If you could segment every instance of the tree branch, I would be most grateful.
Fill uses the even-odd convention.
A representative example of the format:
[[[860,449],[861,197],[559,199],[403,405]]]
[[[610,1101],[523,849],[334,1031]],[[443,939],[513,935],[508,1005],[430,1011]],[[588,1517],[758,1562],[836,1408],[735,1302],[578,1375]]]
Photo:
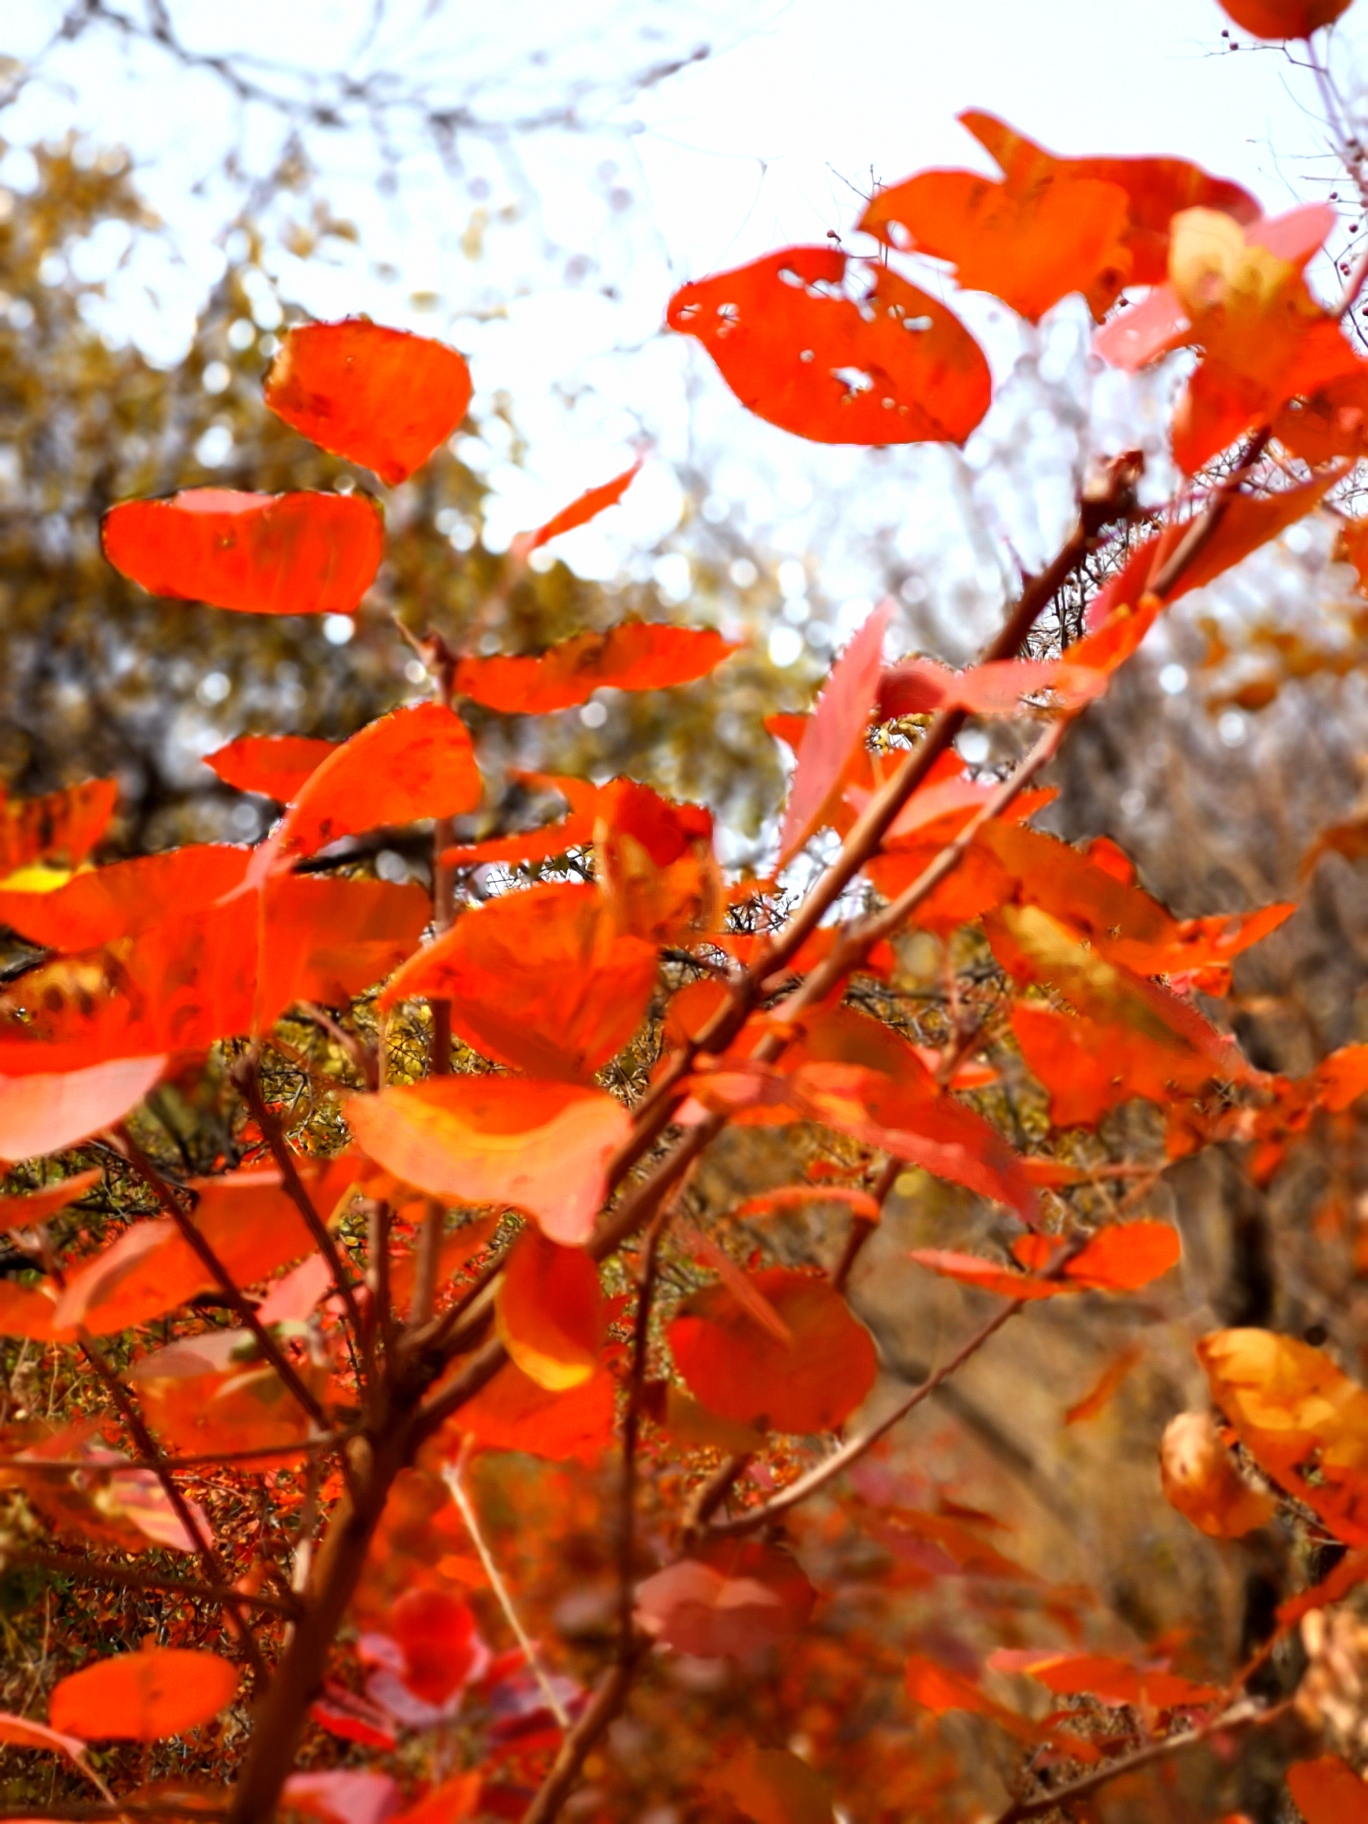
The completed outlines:
[[[172,1591],[198,1599],[222,1603],[231,1602],[292,1618],[300,1612],[300,1605],[283,1597],[260,1594],[248,1595],[235,1589],[179,1577],[158,1571],[147,1571],[68,1553],[27,1548],[0,1551],[0,1562],[7,1566],[29,1566],[86,1581],[102,1587]]]

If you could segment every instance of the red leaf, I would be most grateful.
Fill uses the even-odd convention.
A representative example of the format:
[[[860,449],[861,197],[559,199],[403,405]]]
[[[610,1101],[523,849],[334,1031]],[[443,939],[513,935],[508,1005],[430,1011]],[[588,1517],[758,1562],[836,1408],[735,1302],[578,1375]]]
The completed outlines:
[[[873,610],[833,668],[802,743],[780,834],[780,866],[784,865],[828,819],[833,801],[839,800],[852,759],[861,750],[880,684],[883,639],[891,612],[891,603],[886,601]]]
[[[1115,1656],[1022,1649],[999,1649],[991,1655],[987,1663],[994,1670],[1024,1673],[1057,1695],[1091,1695],[1110,1705],[1143,1705],[1154,1710],[1208,1706],[1221,1700],[1223,1693],[1218,1687],[1198,1684],[1169,1672],[1163,1667],[1138,1667]]]
[[[473,388],[464,357],[442,343],[354,317],[333,323],[312,323],[289,329],[267,375],[263,395],[269,409],[320,447],[373,470],[391,487],[406,479],[461,425]]]
[[[227,845],[197,844],[158,854],[142,856],[78,874],[51,892],[0,891],[0,921],[43,947],[66,953],[93,949],[166,919],[170,907],[183,914],[207,909],[241,883],[249,860],[249,850]]]
[[[483,1671],[489,1656],[478,1632],[474,1615],[464,1601],[444,1589],[408,1589],[391,1605],[380,1633],[397,1644],[403,1656],[402,1680],[411,1692],[425,1703],[441,1705]]]
[[[545,1077],[588,1078],[627,1044],[637,1030],[649,1004],[659,968],[655,947],[634,936],[619,936],[610,911],[596,887],[571,883],[547,883],[495,899],[461,916],[451,930],[416,955],[391,979],[381,999],[382,1009],[417,996],[438,996],[450,1002],[453,1031],[492,1060]]]
[[[1226,14],[1237,24],[1255,36],[1268,40],[1309,38],[1313,32],[1333,23],[1347,10],[1352,0],[1217,0]]]
[[[519,536],[515,543],[517,550],[524,556],[565,532],[583,525],[620,500],[641,469],[643,459],[639,458],[629,468],[609,481],[587,490],[568,506],[554,515],[533,532]]]
[[[749,1425],[763,1419],[778,1430],[804,1434],[833,1430],[860,1404],[872,1387],[877,1369],[873,1342],[828,1282],[791,1269],[775,1268],[747,1275],[792,1334],[787,1347],[758,1323],[725,1285],[708,1286],[687,1301],[669,1327],[669,1341],[677,1366],[690,1390],[707,1408],[725,1418]]]
[[[386,1752],[392,1751],[398,1744],[397,1733],[383,1710],[352,1691],[330,1682],[324,1686],[323,1693],[310,1707],[310,1717],[335,1736]]]
[[[876,445],[928,441],[963,442],[985,414],[992,394],[988,362],[972,336],[945,306],[884,267],[872,268],[870,289],[860,303],[830,293],[847,275],[847,255],[832,247],[798,247],[771,254],[745,267],[684,286],[669,302],[668,326],[699,338],[744,406],[778,427],[817,441]]]
[[[0,790],[0,880],[37,862],[59,863],[77,867],[105,833],[117,802],[118,783],[111,779],[97,779],[34,799],[8,800]]]
[[[597,1266],[582,1249],[558,1246],[533,1227],[520,1235],[506,1260],[495,1298],[498,1332],[515,1364],[538,1385],[557,1393],[583,1384],[594,1374],[605,1337],[605,1314]]]
[[[354,612],[376,576],[383,550],[383,520],[377,504],[365,496],[302,492],[274,496],[207,488],[184,491],[167,499],[127,501],[109,510],[102,523],[102,545],[109,563],[156,596],[197,601],[237,611],[280,614]]]
[[[1058,1278],[1034,1277],[1058,1249],[1058,1240],[1039,1234],[1022,1235],[1013,1244],[1013,1254],[1029,1271],[1018,1273],[977,1256],[943,1250],[913,1250],[908,1256],[940,1275],[1013,1299],[1034,1300],[1080,1290],[1137,1291],[1176,1266],[1181,1256],[1181,1243],[1176,1229],[1164,1222],[1140,1221],[1102,1229],[1063,1268]]]
[[[1065,1410],[1064,1425],[1070,1426],[1090,1420],[1104,1411],[1141,1357],[1139,1346],[1127,1345],[1109,1362],[1089,1391]]]
[[[575,1460],[591,1464],[597,1462],[613,1438],[616,1382],[606,1369],[599,1369],[586,1383],[559,1393],[543,1388],[510,1362],[471,1400],[463,1404],[443,1434],[443,1439],[469,1436],[486,1448],[522,1452],[555,1462]]]
[[[204,757],[204,763],[225,783],[237,789],[260,794],[281,803],[290,803],[316,769],[335,752],[341,744],[307,737],[243,735]]]
[[[1243,221],[1258,217],[1258,203],[1235,184],[1211,177],[1186,161],[1163,158],[1057,158],[989,114],[970,109],[957,118],[994,157],[1005,176],[999,184],[962,171],[928,171],[876,194],[859,226],[895,246],[908,246],[956,262],[959,285],[992,293],[1033,321],[1068,292],[1081,291],[1099,319],[1125,284],[1155,284],[1166,278],[1169,223],[1174,214],[1197,205],[1226,212]],[[904,235],[896,240],[889,230],[901,223]]]
[[[167,1062],[165,1056],[123,1058],[57,1074],[37,1073],[20,1077],[0,1077],[0,1160],[16,1161],[61,1151],[105,1130],[130,1112],[159,1080]]]
[[[431,900],[421,886],[345,877],[289,875],[273,877],[261,894],[259,959],[253,1022],[254,1031],[263,1032],[295,1001],[312,1001],[334,1008],[383,979],[412,955],[431,916]]]
[[[44,1223],[83,1194],[101,1180],[102,1170],[97,1167],[76,1174],[41,1190],[0,1196],[0,1234]]]
[[[235,1667],[217,1654],[182,1649],[158,1648],[99,1660],[57,1683],[51,1695],[50,1718],[54,1729],[90,1740],[118,1739],[151,1742],[177,1735],[212,1719],[233,1700],[240,1679]]]
[[[549,859],[591,843],[603,794],[618,782],[610,781],[608,787],[599,788],[584,780],[566,776],[514,770],[511,775],[522,784],[550,788],[559,794],[569,806],[568,813],[557,820],[522,833],[489,838],[473,844],[457,845],[445,850],[441,861],[449,867],[468,866],[490,861],[527,862]]]
[[[628,620],[602,633],[580,632],[536,655],[461,658],[454,675],[454,692],[503,713],[543,714],[582,704],[601,686],[634,691],[653,690],[689,682],[708,674],[737,648],[712,630],[661,625]]]
[[[1034,1740],[1036,1732],[1032,1724],[993,1699],[971,1680],[942,1666],[923,1655],[913,1654],[907,1660],[904,1673],[905,1687],[912,1703],[938,1716],[957,1711],[988,1716],[1021,1740]]]
[[[549,1238],[571,1246],[586,1242],[607,1191],[606,1164],[630,1131],[630,1116],[620,1103],[601,1091],[560,1083],[482,1076],[457,1076],[381,1090],[377,1095],[351,1097],[346,1116],[363,1149],[390,1172],[419,1189],[470,1204],[505,1204],[533,1215]]]
[[[636,1586],[636,1620],[643,1629],[681,1653],[707,1658],[727,1656],[745,1659],[799,1632],[809,1617],[817,1595],[796,1561],[775,1547],[748,1541],[724,1541],[667,1567]]]
[[[1289,1768],[1286,1777],[1288,1789],[1306,1824],[1368,1824],[1368,1784],[1339,1756],[1327,1754],[1314,1760],[1297,1762]]]
[[[483,790],[469,734],[460,718],[441,704],[423,703],[398,709],[364,727],[312,772],[294,798],[271,842],[275,851],[306,857],[342,838],[378,828],[455,815],[477,808]]]

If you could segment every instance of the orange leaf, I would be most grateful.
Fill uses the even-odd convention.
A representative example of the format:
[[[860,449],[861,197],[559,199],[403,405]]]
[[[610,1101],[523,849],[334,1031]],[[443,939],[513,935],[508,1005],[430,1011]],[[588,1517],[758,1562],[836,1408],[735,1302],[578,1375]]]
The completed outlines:
[[[987,1664],[995,1670],[1021,1672],[1039,1682],[1058,1696],[1091,1695],[1112,1706],[1141,1705],[1156,1710],[1203,1707],[1220,1701],[1224,1694],[1218,1687],[1198,1684],[1167,1671],[1164,1666],[1135,1666],[1131,1662],[1109,1655],[1001,1648],[991,1655]]]
[[[830,1793],[821,1777],[799,1756],[785,1749],[761,1749],[748,1743],[744,1751],[708,1777],[707,1788],[723,1795],[734,1807],[757,1824],[831,1824],[833,1813]]]
[[[1021,1235],[1013,1244],[1013,1256],[1030,1270],[1020,1274],[977,1256],[943,1250],[913,1250],[909,1257],[939,1274],[1015,1300],[1033,1300],[1081,1290],[1134,1291],[1144,1287],[1176,1265],[1181,1255],[1180,1237],[1169,1223],[1142,1221],[1103,1228],[1063,1267],[1058,1278],[1040,1278],[1033,1275],[1050,1261],[1059,1244],[1052,1238],[1038,1234]]]
[[[892,608],[887,600],[873,610],[833,668],[803,740],[789,794],[780,835],[780,864],[781,868],[829,818],[830,808],[843,791],[850,762],[862,748],[880,684],[882,644]]]
[[[0,1335],[29,1338],[36,1341],[49,1342],[57,1340],[53,1319],[59,1292],[54,1281],[45,1280],[34,1288],[22,1287],[8,1280],[0,1282]]]
[[[833,1430],[860,1404],[873,1385],[877,1362],[870,1335],[853,1317],[843,1299],[824,1281],[784,1267],[747,1275],[793,1335],[787,1347],[765,1330],[724,1285],[708,1286],[687,1301],[669,1327],[669,1343],[679,1370],[694,1395],[713,1412],[744,1425],[764,1420],[779,1430],[805,1434]]]
[[[40,1190],[0,1196],[0,1233],[41,1224],[74,1201],[99,1182],[102,1176],[101,1168],[96,1167],[73,1175],[59,1183]]]
[[[1298,1762],[1289,1768],[1286,1777],[1288,1789],[1306,1824],[1368,1824],[1368,1784],[1339,1756],[1327,1754],[1314,1760]],[[1234,17],[1234,8],[1227,7]]]
[[[383,549],[383,520],[377,504],[365,496],[304,492],[270,495],[206,488],[184,491],[167,499],[127,501],[109,510],[102,523],[103,551],[112,566],[157,596],[203,602],[222,608],[255,613],[353,613],[375,578]]]
[[[543,714],[582,704],[601,686],[634,691],[653,690],[692,681],[709,673],[737,648],[712,630],[661,625],[628,620],[603,633],[583,632],[534,655],[461,658],[454,674],[454,692],[504,713]]]
[[[514,1363],[537,1384],[557,1393],[583,1384],[595,1371],[605,1335],[604,1311],[597,1266],[582,1249],[563,1247],[545,1238],[537,1229],[528,1229],[519,1237],[506,1260],[495,1299],[498,1331]]]
[[[867,1192],[854,1188],[832,1185],[815,1185],[803,1184],[784,1187],[746,1199],[732,1214],[738,1219],[749,1218],[804,1208],[817,1203],[837,1203],[845,1205],[854,1217],[876,1224],[881,1218],[881,1207]]]
[[[637,937],[618,935],[612,915],[596,887],[557,881],[503,896],[461,916],[450,930],[412,958],[389,982],[380,1001],[382,1009],[417,996],[441,997],[450,1003],[453,1031],[494,1061],[546,1077],[588,1078],[628,1043],[647,1011],[658,971],[657,950]]]
[[[726,1656],[745,1659],[798,1633],[809,1617],[817,1595],[797,1562],[787,1553],[773,1546],[749,1541],[723,1541],[702,1549],[697,1556],[681,1559],[636,1586],[636,1620],[643,1629],[679,1652],[706,1659]]]
[[[220,1330],[173,1344],[139,1358],[128,1372],[151,1427],[168,1446],[185,1454],[212,1455],[242,1450],[275,1450],[278,1456],[259,1459],[255,1466],[261,1470],[298,1460],[298,1449],[310,1436],[313,1422],[272,1366],[249,1356],[254,1344],[246,1330]],[[326,1391],[326,1373],[305,1362],[295,1364],[317,1397]]]
[[[486,1448],[523,1452],[551,1461],[597,1462],[612,1439],[615,1413],[615,1382],[608,1370],[601,1368],[585,1383],[558,1393],[541,1387],[511,1361],[471,1400],[464,1403],[440,1436],[444,1440],[466,1434]]]
[[[1344,1375],[1323,1352],[1291,1337],[1255,1328],[1214,1332],[1201,1340],[1196,1351],[1207,1373],[1213,1396],[1255,1462],[1273,1481],[1310,1507],[1336,1536],[1354,1546],[1368,1545],[1368,1392]]]
[[[586,781],[566,776],[514,771],[513,776],[523,784],[548,787],[559,793],[570,807],[567,816],[519,834],[488,838],[473,844],[456,845],[446,850],[440,859],[448,867],[469,866],[488,861],[527,862],[549,859],[592,842],[598,807],[603,793],[617,783],[610,780],[609,787],[599,788]]]
[[[233,1700],[240,1679],[236,1668],[217,1654],[182,1649],[158,1648],[99,1660],[57,1683],[50,1698],[50,1718],[54,1729],[90,1740],[118,1739],[151,1742],[174,1736],[212,1719]]]
[[[1069,1426],[1092,1419],[1105,1409],[1142,1356],[1138,1346],[1132,1345],[1124,1348],[1108,1363],[1092,1388],[1084,1396],[1069,1407],[1064,1414],[1064,1425]]]
[[[747,266],[684,286],[669,302],[668,326],[698,338],[713,358],[730,388],[748,409],[781,428],[816,441],[881,445],[922,441],[963,442],[985,414],[991,397],[991,379],[984,353],[960,321],[939,302],[884,267],[872,267],[870,289],[859,302],[829,292],[847,276],[847,256],[837,248],[796,246],[771,254]]]
[[[957,1711],[983,1715],[997,1722],[1020,1740],[1034,1740],[1035,1730],[1030,1722],[993,1699],[974,1682],[921,1655],[913,1654],[907,1660],[904,1672],[905,1687],[912,1703],[938,1716]]]
[[[290,803],[314,771],[338,749],[339,743],[305,737],[243,735],[204,757],[204,763],[225,783],[239,790],[260,794],[281,803]]]
[[[558,512],[531,533],[520,535],[514,542],[520,554],[526,555],[563,533],[583,525],[620,500],[641,469],[643,459],[639,458],[629,468],[609,481],[587,490],[568,506]]]
[[[259,954],[253,1026],[262,1033],[296,1000],[338,1007],[384,978],[412,955],[431,916],[431,899],[421,886],[338,876],[283,875],[273,878],[265,887],[260,901]]]
[[[167,1059],[161,1055],[152,1057],[127,1057],[57,1074],[38,1073],[17,1077],[0,1077],[0,1160],[18,1161],[64,1150],[105,1130],[128,1114],[161,1078]]]
[[[320,447],[369,468],[391,487],[406,479],[459,427],[466,413],[473,387],[464,357],[442,343],[355,317],[332,323],[308,323],[289,329],[266,377],[263,397],[269,409]]]
[[[1352,0],[1217,0],[1225,13],[1237,24],[1255,36],[1268,40],[1303,38],[1309,39],[1313,32],[1333,23],[1348,9]]]
[[[630,1131],[630,1115],[606,1093],[563,1083],[481,1076],[457,1076],[383,1090],[376,1095],[352,1097],[346,1107],[347,1118],[363,1149],[378,1163],[418,1189],[471,1204],[506,1204],[532,1215],[551,1239],[571,1246],[585,1243],[607,1192],[606,1164]]]
[[[476,808],[483,790],[468,731],[458,715],[437,703],[423,703],[398,709],[372,722],[338,748],[305,780],[272,839],[275,850],[304,858],[341,838],[382,827],[451,816]]]
[[[1160,1445],[1160,1468],[1164,1494],[1171,1505],[1207,1536],[1238,1539],[1266,1523],[1276,1511],[1276,1502],[1241,1473],[1222,1442],[1216,1426],[1207,1413],[1187,1412],[1176,1415],[1167,1425]]]
[[[249,860],[249,851],[229,845],[197,844],[157,854],[142,856],[78,874],[51,892],[35,893],[0,890],[0,921],[43,947],[65,952],[93,949],[165,919],[171,906],[182,914],[207,909],[241,883]]]
[[[1127,194],[1115,183],[1068,175],[1055,167],[1025,190],[960,170],[928,170],[876,195],[859,226],[902,249],[911,249],[953,262],[960,288],[990,292],[1032,323],[1066,294],[1082,292],[1095,318],[1101,319],[1130,278],[1134,259],[1125,244],[1129,211]],[[904,231],[895,241],[888,230],[895,224]]]
[[[8,800],[0,792],[0,880],[38,861],[59,862],[71,867],[78,866],[105,833],[117,802],[118,783],[111,779],[90,780],[61,791],[26,800]]]

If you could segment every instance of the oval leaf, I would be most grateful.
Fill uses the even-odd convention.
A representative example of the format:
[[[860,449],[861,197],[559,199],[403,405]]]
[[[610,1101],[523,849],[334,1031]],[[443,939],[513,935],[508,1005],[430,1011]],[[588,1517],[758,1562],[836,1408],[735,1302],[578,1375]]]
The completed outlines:
[[[318,767],[338,750],[339,743],[299,736],[242,736],[204,757],[204,762],[222,781],[236,789],[256,793],[282,803],[291,802]]]
[[[872,1387],[878,1369],[872,1339],[827,1282],[790,1269],[772,1268],[746,1276],[791,1332],[792,1342],[785,1346],[722,1285],[709,1286],[686,1302],[669,1328],[669,1343],[679,1370],[694,1395],[713,1412],[745,1425],[764,1421],[783,1432],[812,1433],[833,1430],[860,1404]]]
[[[597,1266],[582,1249],[565,1247],[549,1240],[534,1228],[520,1235],[505,1263],[496,1296],[497,1329],[514,1363],[539,1386],[557,1392],[581,1385],[593,1375],[605,1335],[604,1309]]]
[[[53,1729],[89,1740],[119,1739],[152,1742],[181,1733],[213,1718],[234,1699],[240,1677],[235,1667],[217,1654],[194,1650],[159,1648],[100,1660],[57,1683],[51,1695],[50,1718]]]
[[[540,654],[461,659],[455,670],[453,692],[504,713],[543,714],[585,703],[597,688],[606,687],[632,691],[653,690],[689,682],[708,674],[737,648],[712,630],[625,621],[604,633],[584,632],[557,643]]]
[[[985,414],[991,397],[990,369],[977,342],[945,306],[885,268],[875,268],[869,292],[860,303],[829,293],[846,276],[847,256],[835,248],[798,246],[771,254],[745,267],[684,286],[669,302],[668,326],[700,340],[743,405],[778,427],[819,442],[879,445],[927,441],[963,442]]]
[[[377,503],[363,496],[305,492],[270,495],[207,488],[184,491],[168,499],[125,502],[108,511],[102,525],[102,546],[111,565],[156,596],[197,601],[236,611],[278,614],[351,614],[375,579],[383,549],[383,521]]]
[[[451,930],[415,956],[391,979],[382,998],[382,1008],[418,995],[443,997],[450,1004],[453,1031],[487,1057],[538,1076],[586,1078],[622,1050],[637,1030],[649,1004],[659,967],[655,947],[632,935],[619,935],[611,912],[597,888],[570,883],[548,883],[495,899],[459,918]]]
[[[383,1090],[372,1096],[354,1096],[347,1105],[347,1119],[365,1153],[416,1189],[471,1204],[505,1204],[532,1215],[548,1237],[571,1247],[585,1243],[607,1192],[607,1163],[630,1130],[630,1117],[622,1105],[603,1092],[562,1083],[480,1076],[457,1076]]]
[[[0,1159],[14,1162],[64,1150],[104,1130],[127,1115],[159,1080],[167,1062],[165,1056],[121,1058],[60,1074],[39,1073],[17,1077],[0,1077]]]
[[[457,429],[465,416],[473,387],[464,357],[443,343],[358,318],[297,326],[287,333],[267,375],[263,395],[269,409],[320,447],[369,468],[391,487],[406,479]]]

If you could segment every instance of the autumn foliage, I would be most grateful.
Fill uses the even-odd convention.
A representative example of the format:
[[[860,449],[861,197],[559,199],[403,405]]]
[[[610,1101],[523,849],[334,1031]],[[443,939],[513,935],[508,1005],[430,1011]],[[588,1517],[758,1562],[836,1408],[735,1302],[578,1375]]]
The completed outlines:
[[[1146,1318],[1186,1264],[1164,1179],[1213,1148],[1263,1185],[1368,1094],[1368,1044],[1337,1049],[1300,1078],[1275,1075],[1240,1047],[1232,969],[1296,911],[1291,903],[1177,917],[1108,838],[1075,847],[1047,829],[1053,759],[1171,606],[1313,515],[1338,515],[1348,550],[1368,539],[1345,482],[1367,450],[1368,363],[1344,329],[1364,268],[1332,299],[1312,283],[1335,213],[1319,204],[1269,218],[1243,189],[1177,158],[1057,157],[987,113],[961,117],[1001,174],[930,170],[878,189],[857,223],[875,252],[796,246],[682,286],[664,312],[758,419],[816,443],[963,445],[993,403],[991,368],[957,301],[982,290],[1027,322],[1081,295],[1103,360],[1132,373],[1186,351],[1170,434],[1180,485],[1157,509],[1134,451],[1097,459],[1062,549],[1022,590],[982,660],[959,670],[905,649],[895,603],[875,607],[833,663],[810,711],[769,724],[792,769],[764,875],[721,866],[710,811],[623,777],[519,774],[543,820],[501,827],[502,718],[550,717],[602,691],[671,691],[735,662],[720,630],[626,618],[534,650],[454,650],[435,629],[415,639],[428,681],[342,742],[250,727],[206,758],[223,785],[280,807],[265,840],[98,860],[118,794],[108,779],[0,807],[0,921],[29,951],[0,991],[0,1223],[18,1267],[0,1283],[0,1333],[65,1377],[69,1410],[10,1412],[0,1443],[4,1562],[66,1593],[136,1588],[165,1605],[157,1634],[74,1668],[24,1714],[0,1714],[0,1743],[61,1772],[71,1815],[388,1820],[745,1817],[767,1824],[983,1814],[967,1742],[991,1742],[1004,1824],[1138,1792],[1157,1806],[1170,1760],[1204,1741],[1223,1767],[1260,1736],[1308,1824],[1368,1814],[1368,1648],[1351,1606],[1368,1569],[1368,1392],[1319,1345],[1254,1325],[1205,1326],[1191,1369],[1206,1402],[1169,1411],[1151,1482],[1213,1551],[1300,1552],[1300,1584],[1234,1664],[1184,1634],[1126,1645],[1094,1592],[1048,1582],[1005,1552],[1006,1521],[914,1478],[884,1440],[1000,1332],[1103,1309],[1124,1343],[1062,1422],[1098,1421],[1143,1355]],[[385,505],[369,492],[197,490],[113,505],[101,528],[108,563],[156,596],[258,615],[355,614],[385,559]],[[396,487],[462,425],[472,376],[454,348],[357,318],[290,329],[265,377],[265,404],[297,433]],[[901,1252],[963,1324],[909,1388],[861,1310],[861,1257],[900,1198],[925,1202],[927,1245]],[[974,1587],[976,1645],[892,1621],[899,1602],[946,1576]],[[1346,6],[1227,0],[1234,24],[1264,38],[1310,38]],[[514,542],[512,564],[617,504],[641,458]],[[431,840],[429,887],[374,877],[366,838],[416,827]],[[636,1707],[670,1738],[644,1786],[613,1768]],[[1024,650],[1065,587],[1085,589],[1084,632],[1060,651]],[[911,1019],[914,944],[943,959],[940,1025]],[[955,743],[972,720],[1012,732],[1010,762],[971,764]],[[1306,1677],[1278,1697],[1260,1677],[1294,1639]],[[211,1169],[194,1169],[174,1111],[214,1136]]]

